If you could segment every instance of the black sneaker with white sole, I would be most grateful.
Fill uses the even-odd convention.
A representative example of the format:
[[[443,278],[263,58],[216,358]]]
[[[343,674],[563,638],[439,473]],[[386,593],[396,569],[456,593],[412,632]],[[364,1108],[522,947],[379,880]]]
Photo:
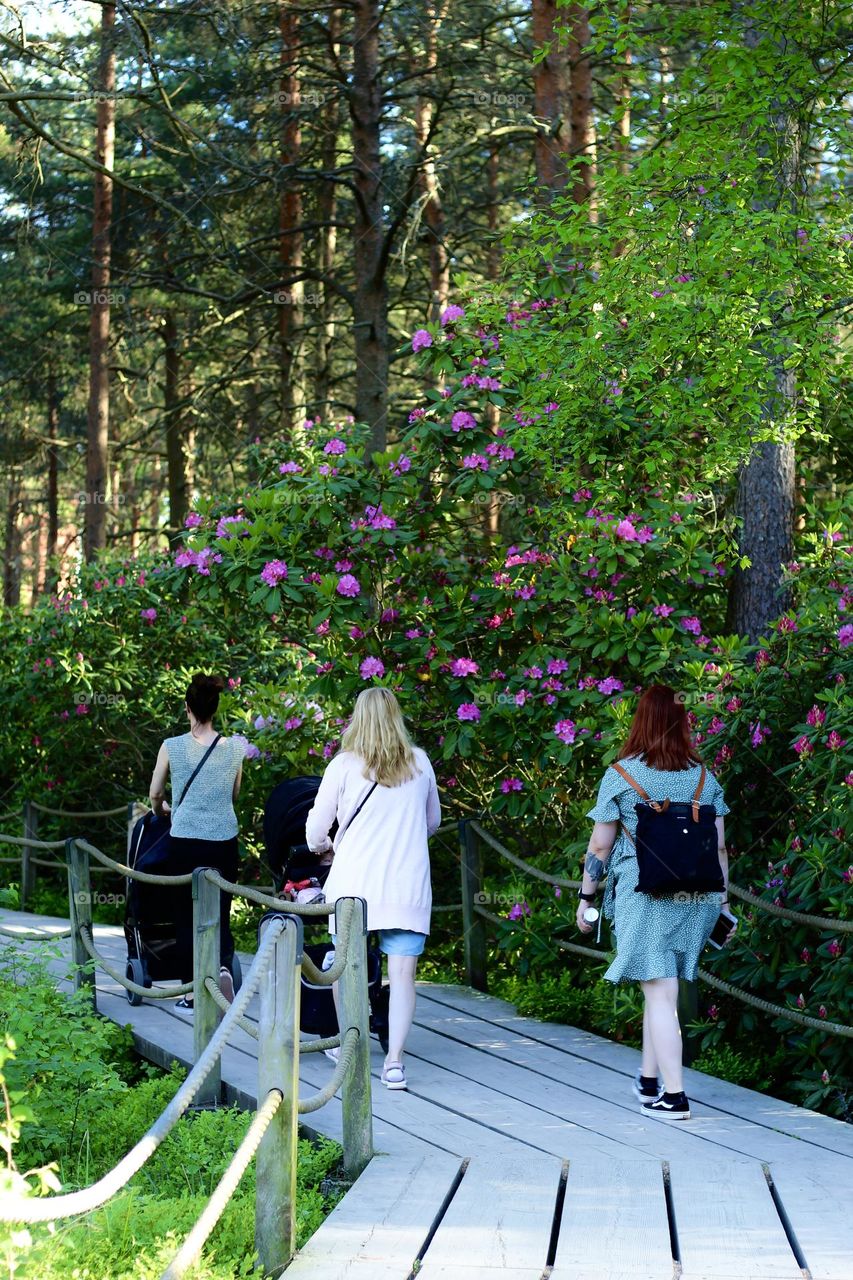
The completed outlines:
[[[643,1103],[654,1100],[660,1096],[661,1092],[661,1088],[656,1077],[645,1077],[638,1070],[632,1083],[633,1092],[636,1098]]]
[[[691,1118],[690,1105],[685,1093],[671,1093],[663,1092],[654,1100],[644,1103],[641,1108],[642,1113],[669,1121],[680,1120],[687,1120]]]

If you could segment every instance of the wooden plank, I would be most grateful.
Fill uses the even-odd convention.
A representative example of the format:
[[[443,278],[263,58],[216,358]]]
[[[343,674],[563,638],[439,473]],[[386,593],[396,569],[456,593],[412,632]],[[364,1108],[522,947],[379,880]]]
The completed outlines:
[[[636,1069],[636,1050],[580,1029],[521,1017],[509,1003],[466,988],[437,984],[419,983],[418,993],[434,1002],[481,1019],[509,1032],[530,1037],[601,1067],[631,1077]],[[754,1123],[819,1145],[853,1159],[853,1127],[839,1120],[688,1068],[685,1072],[685,1086],[690,1098]]]
[[[460,1161],[433,1151],[425,1155],[419,1152],[408,1158],[375,1157],[288,1268],[287,1277],[322,1277],[327,1280],[351,1275],[354,1264],[372,1265],[376,1274],[408,1276],[459,1171]]]
[[[583,1274],[601,1276],[615,1273],[640,1279],[653,1273],[657,1277],[666,1277],[672,1274],[673,1265],[662,1167],[661,1163],[593,1161],[581,1157],[570,1162],[555,1263],[556,1270],[572,1276]]]
[[[706,1157],[709,1145],[719,1158],[727,1158],[730,1152],[759,1160],[793,1160],[806,1166],[817,1156],[843,1180],[849,1180],[851,1171],[844,1158],[832,1152],[816,1151],[811,1145],[694,1103],[692,1120],[685,1125],[671,1126],[659,1125],[642,1117],[626,1076],[605,1071],[588,1062],[564,1055],[523,1035],[502,1035],[495,1027],[468,1014],[455,1016],[449,1024],[445,1019],[446,1010],[430,1011],[429,1001],[419,1000],[415,1029],[409,1043],[419,1056],[423,1051],[418,1037],[434,1027],[444,1047],[423,1055],[450,1066],[456,1062],[461,1038],[469,1040],[481,1059],[465,1058],[467,1073],[498,1088],[500,1078],[494,1064],[514,1064],[519,1070],[509,1092],[561,1116],[570,1115],[585,1126],[593,1122],[597,1130],[625,1143],[624,1158],[644,1153],[668,1159],[688,1145],[696,1150],[698,1158]],[[559,1095],[560,1084],[578,1087],[574,1095]]]
[[[802,1280],[802,1275],[776,1212],[762,1168],[758,1163],[739,1162],[684,1161],[670,1163],[671,1191],[684,1280],[696,1280],[707,1275],[742,1280],[748,1276],[758,1280]]]
[[[561,1161],[523,1155],[516,1151],[497,1161],[474,1156],[427,1250],[419,1274],[419,1280],[435,1280],[436,1275],[457,1276],[462,1280],[486,1267],[492,1274],[505,1278],[517,1274],[541,1276],[546,1263],[561,1169]]]
[[[690,1150],[697,1143],[688,1126],[661,1125],[640,1115],[640,1105],[629,1092],[615,1101],[602,1096],[601,1076],[585,1090],[575,1089],[547,1069],[547,1074],[529,1070],[416,1025],[410,1037],[407,1052],[410,1086],[436,1101],[452,1099],[453,1107],[499,1127],[502,1134],[516,1135],[543,1151],[560,1156],[584,1153],[609,1155],[615,1159],[665,1159]]]
[[[782,1162],[771,1165],[770,1173],[813,1280],[847,1280],[853,1272],[853,1216],[851,1212],[851,1185],[849,1180],[840,1182],[818,1161],[811,1161],[807,1169]]]

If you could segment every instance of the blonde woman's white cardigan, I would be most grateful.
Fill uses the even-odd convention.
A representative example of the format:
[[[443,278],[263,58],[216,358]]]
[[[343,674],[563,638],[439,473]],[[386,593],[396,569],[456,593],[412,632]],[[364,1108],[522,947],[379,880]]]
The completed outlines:
[[[401,928],[428,934],[432,905],[428,837],[438,829],[442,817],[434,771],[425,751],[415,747],[416,776],[396,787],[377,786],[350,825],[351,817],[374,783],[364,776],[364,761],[350,752],[340,752],[328,765],[306,823],[306,839],[311,850],[324,851],[330,847],[328,834],[336,818],[343,833],[335,845],[333,862],[324,890],[328,902],[344,896],[361,896],[367,901],[368,929]],[[331,917],[330,932],[335,928]]]

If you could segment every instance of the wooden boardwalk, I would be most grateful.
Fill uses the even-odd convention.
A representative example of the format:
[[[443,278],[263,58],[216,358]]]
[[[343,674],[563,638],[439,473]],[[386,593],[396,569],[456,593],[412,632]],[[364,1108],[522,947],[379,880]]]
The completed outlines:
[[[420,984],[416,1019],[407,1054],[410,1091],[390,1093],[379,1084],[382,1056],[377,1042],[372,1050],[376,1157],[286,1272],[293,1280],[492,1280],[769,1280],[853,1280],[853,1127],[697,1072],[686,1072],[694,1119],[675,1126],[643,1117],[630,1089],[637,1052],[579,1030],[519,1017],[510,1005],[465,988]],[[103,1014],[132,1026],[139,1049],[156,1063],[191,1062],[191,1014],[154,1002],[132,1009],[111,979],[98,973],[98,1003]],[[222,1078],[229,1098],[255,1107],[257,1042],[238,1030],[222,1060]],[[321,1054],[301,1058],[301,1089],[308,1095],[327,1082],[333,1064]],[[309,1119],[314,1131],[340,1138],[341,1108],[337,1099]],[[104,955],[123,962],[125,951],[120,929],[96,926],[97,945]],[[66,922],[3,912],[3,925],[60,929]]]

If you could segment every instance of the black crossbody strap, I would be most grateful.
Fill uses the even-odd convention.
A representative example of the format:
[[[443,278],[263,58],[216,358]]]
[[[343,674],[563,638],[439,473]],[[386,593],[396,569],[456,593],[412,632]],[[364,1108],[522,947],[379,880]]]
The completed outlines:
[[[206,752],[186,783],[183,789],[178,802],[178,808],[183,802],[189,789],[220,740],[222,735],[218,733],[215,739]]]
[[[345,825],[342,830],[338,831],[335,842],[338,847],[342,837],[349,828],[352,823],[358,815],[376,788],[378,783],[374,782],[365,796]]]

